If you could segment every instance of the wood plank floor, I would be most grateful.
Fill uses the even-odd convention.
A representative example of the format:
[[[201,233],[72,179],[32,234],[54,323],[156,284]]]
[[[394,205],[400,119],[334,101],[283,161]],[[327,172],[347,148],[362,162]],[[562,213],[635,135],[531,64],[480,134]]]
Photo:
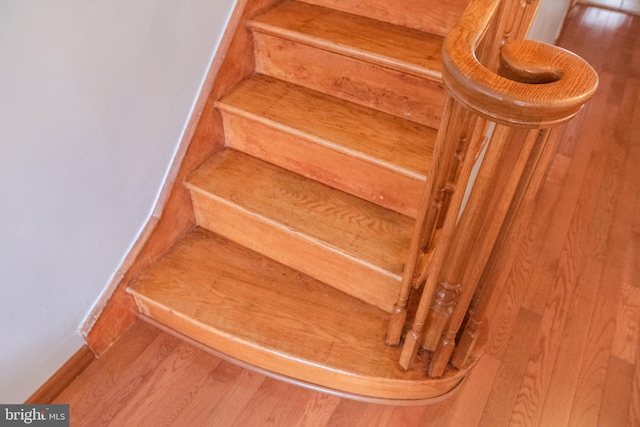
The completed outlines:
[[[519,254],[493,312],[487,352],[456,397],[429,406],[413,407],[382,406],[347,400],[282,383],[222,361],[140,321],[101,359],[91,364],[55,401],[70,404],[72,425],[79,426],[368,426],[640,426],[640,17],[579,5],[573,9],[559,44],[584,56],[598,71],[601,77],[600,91],[582,114],[568,127],[538,201],[535,214],[519,249]]]
[[[640,0],[580,0],[579,3],[586,5],[604,8],[628,13],[638,15],[640,15]]]

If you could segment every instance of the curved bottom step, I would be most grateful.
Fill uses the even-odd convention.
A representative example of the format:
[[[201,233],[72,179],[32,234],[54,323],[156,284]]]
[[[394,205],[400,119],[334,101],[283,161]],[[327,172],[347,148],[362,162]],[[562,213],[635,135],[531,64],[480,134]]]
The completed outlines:
[[[450,370],[440,379],[428,378],[424,369],[402,370],[398,364],[400,349],[384,345],[388,314],[346,294],[205,230],[195,229],[139,278],[129,291],[133,294],[143,314],[156,322],[213,350],[284,380],[353,398],[390,404],[425,403],[448,394],[458,386],[476,361],[462,370]]]

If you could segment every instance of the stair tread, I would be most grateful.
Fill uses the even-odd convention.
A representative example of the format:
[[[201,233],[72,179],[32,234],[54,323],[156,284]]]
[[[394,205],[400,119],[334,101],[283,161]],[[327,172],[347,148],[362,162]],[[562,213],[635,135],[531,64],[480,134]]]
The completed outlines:
[[[442,65],[441,49],[443,38],[441,36],[331,9],[295,1],[285,1],[251,20],[249,25],[252,29],[312,44],[324,49],[342,52],[346,55],[353,55],[365,60],[373,61],[414,74],[441,81]]]
[[[342,151],[374,163],[382,164],[389,168],[424,181],[429,167],[437,133],[435,129],[299,86],[263,75],[255,75],[242,83],[229,94],[221,99],[217,105],[222,110],[250,116],[255,119],[275,126],[284,127],[335,150]]]
[[[205,230],[196,228],[138,278],[129,290],[139,302],[143,313],[184,334],[226,354],[262,368],[305,381],[357,393],[385,394],[391,388],[403,393],[425,393],[418,387],[408,387],[410,382],[423,382],[431,388],[436,381],[427,379],[423,369],[404,371],[398,366],[399,348],[385,346],[384,339],[388,319],[386,313],[330,287],[316,280]],[[378,386],[385,390],[372,390]]]
[[[343,254],[356,262],[365,263],[372,269],[377,270],[399,281],[403,270],[414,220],[405,216],[255,158],[231,149],[226,149],[209,160],[188,178],[187,183],[191,190],[202,192],[227,204],[232,204],[261,217],[267,222],[294,234],[312,239],[322,246]]]

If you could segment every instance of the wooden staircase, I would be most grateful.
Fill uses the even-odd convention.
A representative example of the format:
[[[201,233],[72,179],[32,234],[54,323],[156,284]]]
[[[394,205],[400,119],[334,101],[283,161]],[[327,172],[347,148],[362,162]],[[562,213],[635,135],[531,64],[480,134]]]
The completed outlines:
[[[285,0],[248,21],[255,45],[255,72],[215,103],[224,121],[225,147],[190,174],[185,183],[190,192],[197,225],[129,287],[143,315],[232,358],[288,379],[357,397],[380,399],[421,401],[447,393],[461,381],[467,370],[452,370],[440,379],[430,379],[422,368],[406,371],[399,366],[400,348],[384,345],[390,315],[397,298],[420,198],[426,180],[446,94],[441,81],[441,35],[454,24],[463,5],[430,23],[424,13],[393,16],[400,8],[381,2],[374,8],[359,9],[359,2],[302,2]],[[434,28],[442,34],[425,33],[421,28]]]
[[[458,386],[476,362],[483,347],[483,320],[512,252],[554,152],[560,126],[578,113],[597,87],[598,77],[590,66],[570,52],[523,39],[537,7],[537,1],[492,0],[424,0],[239,0],[204,89],[164,188],[162,210],[155,213],[118,274],[116,289],[86,337],[94,352],[101,353],[139,316],[236,362],[284,380],[346,396],[384,403],[423,403],[446,396]],[[470,185],[475,165],[480,163],[475,184]]]

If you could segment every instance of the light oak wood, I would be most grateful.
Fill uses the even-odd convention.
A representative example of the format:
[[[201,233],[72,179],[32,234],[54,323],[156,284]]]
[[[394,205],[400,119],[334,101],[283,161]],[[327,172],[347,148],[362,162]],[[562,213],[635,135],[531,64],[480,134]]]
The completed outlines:
[[[195,215],[177,202],[175,215],[163,215],[156,224],[176,221],[168,234],[145,233],[163,244],[174,241],[195,222],[390,313],[403,272],[405,275],[388,340],[396,343],[406,316],[407,286],[412,284],[415,266],[419,266],[419,282],[428,277],[422,297],[399,364],[407,370],[417,356],[419,344],[435,351],[429,371],[433,378],[444,375],[454,342],[519,180],[507,180],[504,201],[491,198],[487,189],[497,183],[500,171],[492,160],[502,160],[502,148],[494,155],[495,147],[506,147],[512,132],[499,125],[460,223],[456,221],[473,158],[469,155],[460,169],[456,157],[463,157],[468,134],[474,138],[472,145],[481,146],[483,122],[472,119],[467,110],[502,124],[539,127],[561,124],[577,113],[595,89],[597,78],[589,66],[573,54],[545,45],[514,40],[502,47],[500,77],[477,62],[476,51],[496,9],[497,1],[475,0],[444,42],[445,79],[455,101],[464,106],[451,115],[439,143],[454,143],[437,175],[445,178],[444,187],[438,178],[425,187],[425,213],[411,248],[419,255],[407,257],[412,220],[229,149],[211,159],[190,176],[188,184]],[[248,152],[255,149],[248,136],[264,130],[268,122],[277,132],[266,132],[268,137],[283,138],[284,146],[298,142],[289,136],[310,132],[316,137],[348,148],[341,152],[375,164],[377,162],[398,173],[416,172],[423,164],[418,155],[406,157],[397,154],[422,146],[419,140],[402,147],[408,134],[398,134],[396,125],[406,130],[417,127],[351,105],[346,113],[337,113],[339,103],[327,96],[276,83],[278,81],[255,77],[217,105],[225,109],[225,136],[230,147],[242,140]],[[374,69],[394,68],[402,80],[410,75],[437,80],[440,38],[365,18],[289,0],[249,20],[250,15],[271,3],[258,3],[236,15],[255,32],[257,57],[271,58],[279,48],[264,42],[274,37],[315,52],[326,52],[360,63],[374,64]],[[120,286],[102,323],[119,332],[130,324],[134,315],[130,301]],[[199,150],[194,156],[183,155],[195,163],[174,167],[175,175],[185,178],[193,166],[221,149],[222,141],[211,141],[211,132],[205,130],[209,145],[200,139],[196,131],[189,150]],[[500,31],[515,32],[516,36],[528,28],[526,6],[522,25],[519,13],[504,12],[502,19],[514,18],[514,28],[499,24],[496,38],[485,44],[491,61],[495,57],[492,47],[500,44]],[[403,183],[375,192],[373,181],[363,193],[370,200],[391,198],[391,193]],[[161,252],[148,252],[144,262],[129,266],[130,277],[150,264]],[[433,227],[442,226],[441,241],[433,254],[421,255],[432,244]],[[243,72],[230,78],[233,84],[247,76],[251,66],[261,71],[261,60],[246,62]],[[406,199],[392,208],[418,217]],[[357,126],[369,129],[365,116],[379,126],[364,134]],[[360,139],[378,139],[379,145],[358,143]],[[195,334],[194,324],[183,322],[181,327]],[[324,182],[331,182],[328,163],[325,163]],[[423,342],[422,331],[428,313],[430,322]],[[294,64],[311,60],[312,54],[299,58]],[[137,302],[143,312],[154,306]],[[264,128],[252,128],[248,116]],[[208,106],[213,96],[221,94],[212,86]],[[529,152],[516,164],[524,167]],[[175,189],[183,202],[186,197],[183,190]],[[328,158],[327,161],[345,160],[345,156]],[[540,60],[556,60],[550,67]],[[300,121],[315,125],[292,126]],[[359,172],[374,176],[375,170]],[[418,194],[417,186],[407,196]],[[314,112],[306,117],[300,111]]]
[[[508,213],[515,214],[511,208],[514,200],[518,199],[530,183],[529,178],[535,171],[539,159],[537,153],[543,151],[543,147],[549,143],[548,131],[531,130],[527,132],[515,162],[504,159],[509,152],[509,146],[502,148],[499,159],[502,163],[513,164],[504,185],[500,185],[500,175],[496,176],[493,183],[486,185],[484,169],[491,167],[493,145],[498,147],[499,141],[493,140],[502,137],[502,128],[498,125],[495,129],[476,181],[478,185],[484,185],[484,194],[474,189],[460,219],[459,226],[468,233],[476,236],[468,255],[480,268],[467,268],[460,278],[462,285],[456,303],[440,331],[442,335],[437,341],[437,347],[430,363],[429,370],[432,376],[438,376],[444,372],[454,350],[458,333],[468,311],[474,294],[478,292],[477,299],[488,299],[490,291],[486,287],[478,288],[482,274],[488,262],[499,235],[505,224],[505,219]],[[451,266],[457,264],[454,258],[442,272],[441,280],[455,282],[456,273]],[[464,216],[483,211],[491,212],[491,220],[467,220]],[[455,363],[463,367],[465,358]],[[517,214],[523,214],[519,209],[523,206],[518,206]],[[532,190],[536,194],[539,187]],[[473,206],[478,202],[481,207]],[[468,265],[467,256],[463,256]],[[450,267],[451,276],[447,276]],[[479,316],[485,314],[478,311]]]
[[[457,143],[467,138],[466,132],[471,126],[481,130],[483,125],[469,122],[456,120],[464,114],[453,98],[449,97],[444,110],[443,123],[436,140],[436,145],[431,165],[432,177],[423,188],[416,223],[413,232],[408,256],[398,297],[390,322],[386,341],[391,345],[396,345],[400,342],[408,312],[407,307],[413,288],[419,287],[426,279],[427,271],[442,262],[444,253],[442,249],[435,251],[435,237],[438,229],[445,224],[438,224],[440,217],[446,218],[444,200],[447,193],[455,189],[458,172],[457,159],[469,158],[468,146],[463,147]],[[434,284],[429,282],[421,297],[426,301],[431,299],[435,289]],[[453,230],[450,226],[441,232],[440,240],[447,242]],[[471,164],[467,161],[467,166],[462,168],[461,178],[465,182],[471,171]],[[455,203],[462,203],[461,193]],[[447,205],[451,204],[452,198],[447,196]],[[480,147],[472,147],[471,151],[478,151]],[[459,209],[460,205],[454,204],[453,210]],[[403,364],[408,367],[406,356]],[[419,318],[425,313],[416,313]],[[417,338],[415,329],[412,335]],[[479,142],[478,137],[472,141]],[[414,353],[415,349],[405,355]]]
[[[595,91],[598,83],[598,76],[588,63],[570,52],[553,46],[529,40],[514,40],[501,48],[501,60],[510,72],[504,78],[482,65],[475,54],[484,33],[484,29],[488,28],[500,2],[496,0],[475,0],[470,3],[459,23],[446,38],[443,46],[444,62],[443,77],[449,90],[458,101],[497,122],[515,125],[538,127],[551,127],[562,123],[574,117]],[[534,74],[521,81],[515,79],[520,74],[513,70],[526,70],[523,74]]]
[[[189,178],[197,219],[200,225],[359,298],[389,312],[396,297],[413,221],[406,217],[235,151],[226,150],[208,162]]]
[[[452,371],[439,380],[432,380],[421,370],[405,372],[397,366],[398,349],[384,345],[383,335],[387,320],[384,312],[225,239],[199,229],[187,237],[154,267],[143,274],[131,289],[144,314],[203,344],[257,367],[313,384],[364,396],[406,400],[436,397],[453,389],[466,374],[466,370]]]
[[[640,424],[640,353],[633,363],[612,355],[615,332],[628,330],[628,311],[632,304],[622,303],[638,282],[636,272],[628,269],[640,224],[638,178],[638,88],[635,71],[640,63],[640,19],[577,5],[570,15],[560,43],[586,57],[601,72],[602,84],[593,101],[566,128],[523,237],[516,244],[518,256],[506,273],[507,279],[487,313],[491,345],[454,397],[428,406],[387,408],[314,392],[302,391],[297,386],[278,386],[272,380],[214,357],[204,358],[180,345],[179,341],[140,322],[134,325],[120,340],[67,388],[56,402],[71,404],[72,417],[78,425],[116,425],[110,421],[132,401],[138,410],[126,413],[135,419],[147,417],[157,426],[165,416],[175,426],[239,425],[246,420],[255,425],[373,425],[422,426],[507,426],[522,388],[545,402],[537,418],[546,425],[594,426],[603,425],[634,426]],[[550,286],[560,269],[560,255],[565,251],[569,260],[574,247],[595,250],[567,280],[577,280],[572,296],[567,299],[555,320],[541,328]],[[552,381],[523,381],[530,359],[539,360],[544,341],[537,336],[549,334],[550,327],[562,330],[563,344],[553,347],[546,358]],[[193,388],[177,385],[178,378],[207,378]],[[174,350],[193,363],[162,363]],[[542,302],[523,306],[529,288]],[[532,410],[521,404],[516,419],[521,420]],[[157,386],[151,402],[145,384],[150,381]],[[616,344],[617,352],[627,358],[627,348]],[[589,205],[592,213],[583,211]]]
[[[253,29],[256,46],[256,71],[336,96],[404,118],[434,127],[438,125],[445,96],[441,75],[441,53],[442,37],[320,7],[308,5],[304,3],[287,1],[252,20],[249,25]]]
[[[504,290],[503,285],[508,277],[508,272],[514,264],[517,244],[522,240],[526,225],[530,220],[533,213],[533,206],[539,193],[540,187],[549,171],[553,157],[556,152],[559,133],[558,128],[541,134],[541,140],[537,142],[522,179],[507,214],[507,218],[493,247],[492,252],[478,284],[478,289],[474,295],[467,317],[464,332],[459,336],[452,362],[453,366],[464,366],[468,357],[472,352],[483,321],[487,316],[498,294]]]
[[[318,7],[295,1],[286,1],[250,21],[250,27],[253,31],[267,34],[306,44],[364,61],[396,69],[405,73],[436,80],[441,80],[442,59],[441,52],[443,38],[434,34],[412,30],[406,27],[388,24],[355,15],[342,13],[332,9]]]
[[[441,81],[427,80],[386,67],[335,54],[325,50],[268,35],[257,33],[255,41],[258,53],[256,71],[268,75],[338,97],[409,120],[432,127],[438,127],[446,94]],[[301,57],[305,61],[300,65],[296,65]]]
[[[416,200],[425,181],[436,133],[434,129],[392,116],[278,80],[258,75],[244,82],[230,94],[218,102],[225,121],[226,141],[228,146],[393,210],[414,217],[417,211]]]
[[[440,276],[439,273],[443,268],[449,245],[456,233],[457,215],[447,215],[439,237],[439,242],[434,248],[429,269],[412,322],[411,328],[406,336],[400,361],[400,365],[405,369],[409,369],[413,363],[424,340],[423,332]],[[451,98],[451,113],[445,131],[439,132],[436,153],[440,151],[444,155],[434,158],[434,169],[439,162],[444,166],[437,169],[444,180],[436,179],[426,186],[421,204],[431,210],[437,206],[432,203],[437,194],[444,188],[437,185],[445,182],[449,175],[447,161],[451,162],[451,158],[457,145],[450,142],[458,140],[461,130],[461,123],[454,121],[460,111]],[[425,227],[429,216],[429,211],[425,209],[423,214],[414,230],[411,243],[411,249],[420,249],[424,246],[425,234],[431,234]],[[471,140],[470,154],[480,152],[483,142],[482,136],[489,131],[484,121],[479,120],[474,122]],[[467,153],[461,166],[459,174],[461,183],[467,183],[472,172],[475,158]],[[450,203],[451,212],[460,212],[464,199],[464,192],[460,189],[453,193]],[[407,273],[412,270],[406,270],[403,282],[403,292],[413,280]]]
[[[441,2],[433,0],[399,0],[391,4],[383,0],[372,0],[368,1],[358,0],[301,0],[307,3],[319,5],[349,13],[364,16],[402,26],[445,36],[456,23],[469,0],[448,0],[445,8]]]
[[[529,185],[522,180],[522,171],[531,163],[530,170],[546,170],[547,164],[539,165],[530,157],[535,144],[540,139],[539,145],[547,144],[546,130],[538,136],[537,129],[555,127],[571,119],[594,93],[598,82],[598,75],[585,61],[570,52],[547,45],[520,39],[529,27],[532,14],[527,12],[528,4],[478,0],[470,3],[461,19],[447,37],[443,46],[445,68],[443,76],[450,94],[467,112],[452,114],[453,120],[459,124],[466,122],[465,113],[487,119],[495,124],[478,177],[469,194],[469,201],[456,224],[449,218],[443,218],[443,238],[438,242],[411,329],[407,335],[400,363],[406,369],[411,366],[421,344],[427,349],[434,351],[429,367],[430,374],[435,377],[445,370],[455,347],[459,329],[469,310],[474,310],[481,304],[479,299],[492,297],[484,292],[485,287],[477,288],[501,228],[510,226],[510,218],[505,222],[506,214],[528,214],[509,209],[516,191]],[[462,132],[456,126],[444,125],[437,140],[436,152],[440,152],[439,144],[451,144]],[[425,223],[420,217],[418,230],[413,239],[412,250],[422,250],[432,230],[423,230]],[[420,205],[427,212],[443,202],[435,198],[432,182],[424,191],[428,202]],[[522,143],[523,149],[517,160],[502,157],[508,146]],[[395,312],[400,313],[407,283],[414,278],[406,275]],[[518,142],[516,127],[530,128],[528,137]],[[500,51],[500,75],[489,69]],[[468,186],[468,174],[456,184],[458,194]],[[505,179],[504,185],[499,186],[499,176],[511,168],[514,174]],[[461,205],[458,201],[452,211],[457,213]],[[396,338],[397,331],[390,330],[389,337]],[[411,254],[409,272],[416,256]],[[462,200],[454,189],[453,199]],[[393,318],[391,324],[396,327],[400,322]],[[480,324],[481,319],[474,319],[475,327]],[[473,137],[485,138],[487,132]],[[491,196],[500,192],[500,198]],[[474,293],[477,297],[471,307]],[[464,355],[457,362],[464,361]]]

